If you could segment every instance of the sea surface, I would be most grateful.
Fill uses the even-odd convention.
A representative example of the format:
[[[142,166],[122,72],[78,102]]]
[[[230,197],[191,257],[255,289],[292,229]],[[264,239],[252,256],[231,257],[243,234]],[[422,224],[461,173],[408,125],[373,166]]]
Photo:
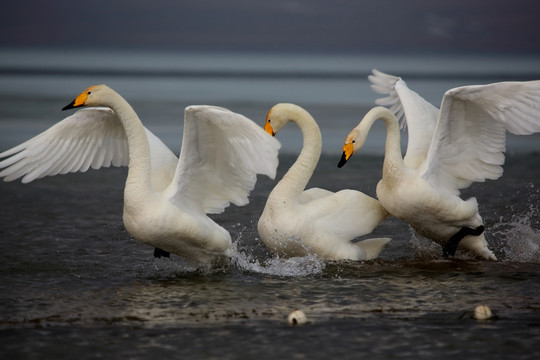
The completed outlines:
[[[401,359],[538,359],[540,355],[540,136],[509,136],[503,176],[498,180],[475,184],[462,192],[463,198],[477,197],[486,228],[486,237],[499,261],[478,260],[461,253],[455,258],[442,260],[440,247],[415,235],[405,223],[390,217],[371,236],[393,238],[378,260],[366,261],[323,261],[313,256],[287,259],[274,256],[257,237],[256,224],[272,187],[293,163],[302,145],[301,133],[290,124],[276,136],[283,144],[276,181],[261,176],[245,207],[232,206],[212,218],[231,232],[235,253],[227,267],[199,269],[177,257],[154,259],[153,248],[133,240],[122,225],[123,187],[127,169],[110,168],[41,179],[29,184],[0,182],[0,359],[90,359],[101,358],[152,359],[301,359],[354,358]],[[267,110],[277,102],[293,102],[308,109],[319,123],[323,137],[323,153],[309,185],[336,191],[347,188],[360,190],[374,197],[384,154],[384,126],[374,127],[365,148],[341,169],[337,168],[343,139],[375,102],[377,95],[372,93],[365,77],[373,67],[403,77],[412,88],[438,107],[445,91],[451,87],[500,81],[540,79],[540,57],[487,56],[365,55],[168,53],[115,51],[2,49],[0,53],[0,152],[29,139],[70,114],[59,110],[89,85],[106,83],[122,94],[133,106],[145,124],[178,154],[181,144],[183,109],[190,104],[216,104],[246,115],[262,126]],[[471,317],[476,305],[488,305],[497,317],[482,322]],[[289,326],[286,316],[297,308],[305,312],[309,322],[302,326]]]

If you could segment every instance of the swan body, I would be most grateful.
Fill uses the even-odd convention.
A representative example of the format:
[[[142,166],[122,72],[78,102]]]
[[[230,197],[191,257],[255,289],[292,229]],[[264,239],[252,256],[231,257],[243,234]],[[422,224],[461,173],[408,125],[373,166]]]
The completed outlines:
[[[524,135],[540,131],[540,81],[520,82],[505,82],[486,85],[466,86],[448,90],[444,95],[440,111],[409,88],[402,79],[374,70],[374,75],[370,76],[373,89],[388,96],[376,102],[380,105],[392,105],[391,109],[377,107],[368,112],[356,128],[351,131],[345,140],[340,168],[354,152],[361,148],[374,121],[380,118],[386,126],[387,134],[382,178],[377,186],[378,199],[388,212],[406,222],[420,234],[442,245],[445,252],[454,255],[456,246],[470,251],[483,258],[497,260],[488,246],[483,231],[483,222],[478,210],[478,204],[475,198],[464,200],[459,197],[460,189],[467,187],[473,182],[481,182],[487,179],[495,180],[501,176],[503,171],[506,131],[516,134]],[[401,156],[399,118],[403,118],[402,127],[407,125],[409,138],[405,158]]]
[[[111,166],[129,166],[125,185],[123,219],[126,230],[137,240],[170,253],[174,253],[194,262],[208,262],[230,254],[231,238],[228,232],[208,217],[207,213],[221,213],[230,202],[241,206],[248,202],[248,195],[255,185],[257,174],[264,174],[274,179],[278,161],[279,143],[249,119],[223,108],[211,106],[188,106],[185,111],[184,129],[181,153],[179,159],[154,135],[144,127],[132,107],[117,93],[105,85],[91,86],[79,95],[66,109],[88,106],[93,108],[82,109],[26,142],[0,154],[1,177],[7,182],[22,177],[22,182],[30,182],[40,177]]]
[[[339,259],[364,260],[376,258],[390,239],[386,238],[369,239],[356,243],[350,242],[355,238],[369,233],[387,217],[387,213],[377,200],[355,190],[343,190],[335,193],[319,188],[304,190],[319,160],[321,149],[321,134],[318,126],[312,116],[304,109],[295,104],[276,104],[267,115],[265,126],[266,131],[274,135],[289,121],[296,123],[302,131],[304,141],[302,150],[297,160],[274,188],[268,198],[263,212],[258,223],[258,234],[268,248],[282,256],[292,257],[313,254],[325,259],[337,260]]]

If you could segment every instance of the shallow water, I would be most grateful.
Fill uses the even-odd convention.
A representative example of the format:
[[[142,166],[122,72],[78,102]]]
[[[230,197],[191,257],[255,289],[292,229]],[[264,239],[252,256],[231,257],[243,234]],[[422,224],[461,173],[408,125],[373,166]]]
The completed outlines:
[[[540,233],[539,200],[540,155],[537,135],[510,138],[504,176],[498,180],[472,186],[463,192],[463,197],[477,196],[486,226],[486,237],[500,261],[481,261],[460,253],[456,259],[441,260],[441,247],[415,237],[407,225],[391,217],[369,236],[393,238],[378,260],[325,262],[314,257],[283,259],[272,255],[257,238],[256,225],[274,181],[261,176],[247,206],[230,208],[213,218],[231,232],[236,252],[229,265],[218,269],[196,268],[177,257],[154,259],[153,248],[133,240],[122,225],[122,193],[127,169],[104,169],[43,179],[28,184],[0,182],[0,359],[141,358],[239,359],[310,358],[420,358],[537,359],[540,355]],[[381,173],[384,131],[381,126],[373,128],[365,148],[342,169],[337,169],[343,138],[368,109],[374,98],[365,80],[344,77],[311,79],[210,77],[185,79],[158,77],[20,74],[0,73],[0,152],[42,131],[69,114],[59,112],[83,87],[103,81],[122,91],[146,125],[178,153],[180,146],[183,108],[192,103],[212,103],[242,113],[262,125],[267,109],[277,101],[294,101],[307,108],[318,121],[322,131],[324,154],[309,185],[336,191],[345,188],[359,189],[373,197]],[[328,70],[337,60],[347,72],[366,71],[378,64],[385,71],[439,72],[449,64],[451,75],[435,81],[426,75],[408,83],[431,101],[440,98],[447,87],[467,84],[459,80],[464,69],[476,69],[465,77],[481,74],[482,79],[508,68],[506,62],[484,66],[485,61],[418,63],[415,59],[375,58],[356,65],[358,59],[315,59],[308,71]],[[302,69],[307,58],[256,64],[262,58],[224,58],[224,69],[236,71],[248,63],[252,72],[289,64],[287,71]],[[278,179],[291,164],[302,144],[300,133],[290,124],[277,137],[283,143]],[[488,304],[497,315],[497,319],[482,322],[470,318],[475,305]],[[296,308],[304,311],[310,321],[300,328],[287,325],[287,315]],[[201,62],[196,56],[187,63],[205,69],[222,66],[222,61]],[[57,67],[68,61],[54,53],[41,58]],[[537,61],[514,69],[521,75],[538,69]],[[140,98],[147,85],[153,86],[152,99]],[[122,61],[113,56],[109,67]],[[136,67],[153,63],[142,59]],[[17,64],[17,58],[2,57]]]
[[[132,240],[123,227],[121,217],[124,169],[107,169],[45,179],[29,184],[3,183],[0,187],[0,205],[2,209],[0,281],[0,357],[5,358],[74,358],[119,357],[142,358],[173,356],[205,359],[274,358],[280,356],[304,358],[353,357],[408,358],[459,357],[532,359],[539,355],[540,327],[540,281],[537,178],[540,174],[538,154],[508,158],[504,178],[469,189],[478,197],[487,228],[487,239],[501,260],[494,262],[471,259],[464,255],[448,261],[440,259],[441,249],[414,237],[406,225],[392,218],[376,229],[375,235],[390,236],[393,240],[378,260],[361,262],[324,262],[314,257],[281,259],[270,254],[257,238],[256,223],[273,182],[261,177],[247,207],[232,207],[214,219],[231,231],[237,252],[228,267],[216,269],[196,269],[175,256],[168,259],[153,259],[152,248]],[[338,171],[335,167],[336,156],[323,156],[310,185],[336,190],[340,188],[358,188],[373,195],[382,159],[378,157],[359,157],[347,167]],[[487,304],[497,313],[498,320],[478,321],[471,319],[472,310],[478,304]],[[289,327],[285,318],[293,309],[303,309],[311,322],[301,327]],[[290,165],[295,157],[283,155],[279,175]]]

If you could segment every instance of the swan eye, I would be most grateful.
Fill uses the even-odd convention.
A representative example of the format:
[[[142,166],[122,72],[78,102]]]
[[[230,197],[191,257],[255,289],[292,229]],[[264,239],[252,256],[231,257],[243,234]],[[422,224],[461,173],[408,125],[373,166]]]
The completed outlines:
[[[352,143],[355,143],[355,140],[353,140]]]
[[[88,90],[87,95],[89,95],[93,92],[89,91]]]

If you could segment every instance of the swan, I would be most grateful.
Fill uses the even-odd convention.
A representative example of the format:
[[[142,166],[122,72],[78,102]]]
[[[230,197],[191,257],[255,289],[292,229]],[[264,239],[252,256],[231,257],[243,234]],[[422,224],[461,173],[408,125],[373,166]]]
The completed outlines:
[[[313,254],[325,259],[334,260],[344,259],[355,260],[367,260],[376,258],[390,240],[386,238],[369,239],[356,243],[350,242],[355,238],[369,233],[387,217],[387,213],[377,200],[355,190],[342,190],[335,193],[319,188],[304,190],[319,160],[322,146],[320,130],[313,117],[304,109],[294,104],[280,103],[271,108],[266,117],[265,130],[274,136],[289,121],[294,122],[301,130],[303,137],[303,147],[296,161],[270,193],[258,223],[258,231],[260,238],[268,248],[282,256],[292,257]]]
[[[458,247],[468,250],[483,258],[496,260],[494,253],[489,249],[485,238],[483,221],[480,215],[476,198],[464,200],[460,197],[460,189],[468,187],[472,182],[482,182],[487,179],[495,180],[502,175],[507,131],[514,134],[525,135],[540,131],[540,81],[518,82],[507,82],[459,87],[448,90],[444,95],[440,111],[409,88],[402,79],[374,70],[370,79],[374,91],[389,95],[377,101],[377,105],[392,105],[391,111],[381,106],[372,108],[344,140],[343,155],[337,167],[342,167],[351,156],[362,147],[373,123],[379,118],[384,122],[387,132],[382,178],[379,182],[376,190],[379,201],[390,214],[408,223],[417,233],[442,245],[444,257],[454,256]],[[409,138],[405,158],[401,155],[399,117],[403,117],[402,124],[407,126]]]
[[[252,121],[241,115],[220,107],[202,105],[186,107],[181,153],[178,159],[157,137],[144,127],[134,110],[124,98],[105,84],[87,88],[62,110],[85,107],[33,138],[0,154],[1,179],[11,181],[22,177],[22,182],[27,183],[42,177],[110,166],[129,166],[124,192],[123,222],[127,231],[137,240],[156,248],[154,255],[158,257],[173,253],[196,263],[208,263],[231,256],[231,237],[229,232],[209,218],[206,214],[222,212],[229,204],[244,205],[248,203],[248,194],[255,186],[257,174],[264,174],[274,179],[278,162],[279,142]]]

